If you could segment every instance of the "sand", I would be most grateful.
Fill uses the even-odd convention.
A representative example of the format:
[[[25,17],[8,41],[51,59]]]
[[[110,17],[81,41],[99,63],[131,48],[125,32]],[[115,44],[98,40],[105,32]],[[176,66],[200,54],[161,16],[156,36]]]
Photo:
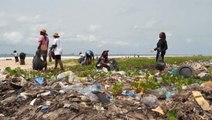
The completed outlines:
[[[6,57],[4,58],[0,58],[0,69],[3,69],[7,67],[11,67],[13,69],[19,67],[22,69],[27,70],[32,70],[32,59],[34,58],[30,57],[27,57],[25,60],[25,65],[20,65],[20,63],[18,62],[16,63],[14,58],[12,57]],[[76,59],[79,57],[62,57],[62,60],[72,59]],[[54,60],[50,63],[53,63],[53,64],[49,65],[48,64],[48,68],[52,68],[54,67],[54,61]],[[67,65],[70,66],[75,64],[72,63],[66,63],[63,65]]]
[[[20,65],[20,63],[18,62],[16,63],[14,59],[0,59],[0,69],[4,69],[6,67],[10,67],[14,69],[14,68],[19,67],[23,69],[29,70],[32,69],[32,59],[26,59],[25,61],[25,65]]]

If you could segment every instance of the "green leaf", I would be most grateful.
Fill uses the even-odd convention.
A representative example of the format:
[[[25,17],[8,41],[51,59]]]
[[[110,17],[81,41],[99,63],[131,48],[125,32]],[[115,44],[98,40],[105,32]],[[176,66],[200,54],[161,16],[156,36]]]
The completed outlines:
[[[170,110],[169,112],[168,110],[167,116],[168,120],[178,120],[177,117],[176,113],[177,114],[176,110]]]

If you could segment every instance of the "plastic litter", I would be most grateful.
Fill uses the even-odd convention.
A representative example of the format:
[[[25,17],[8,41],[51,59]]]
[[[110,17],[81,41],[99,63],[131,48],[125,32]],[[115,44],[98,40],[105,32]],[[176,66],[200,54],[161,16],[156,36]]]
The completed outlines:
[[[69,71],[68,80],[69,83],[71,84],[80,83],[81,82],[79,78],[71,71]]]
[[[33,106],[36,100],[36,99],[37,98],[33,99],[30,103],[31,106]]]
[[[83,95],[88,95],[89,94],[93,91],[97,91],[100,90],[101,86],[101,85],[97,83],[98,84],[95,84],[91,86],[85,88],[80,91],[80,93],[85,94]]]
[[[207,73],[203,72],[202,72],[197,75],[201,78],[203,78],[207,76]]]
[[[172,94],[171,92],[166,92],[165,96],[167,97],[165,98],[169,98],[173,95]]]
[[[156,108],[151,110],[157,112],[163,115],[165,114],[161,107],[159,106]]]
[[[46,105],[42,105],[38,107],[40,108],[38,109],[42,110],[46,110],[50,107]]]
[[[174,68],[168,71],[170,74],[176,75],[177,73],[177,68]]]
[[[35,77],[34,79],[36,83],[41,84],[45,83],[44,82],[44,79],[40,77]]]
[[[68,71],[61,73],[58,75],[57,74],[57,79],[62,79],[69,76],[71,71]]]
[[[47,96],[51,94],[51,91],[46,91],[48,92],[41,93],[36,96]]]
[[[207,101],[203,98],[202,94],[198,91],[192,91],[193,96],[197,102],[201,107],[203,110],[207,110],[208,111],[212,109],[212,108]]]
[[[121,93],[124,95],[128,96],[132,96],[136,93],[135,92],[134,90],[125,90]]]
[[[61,85],[61,90],[63,90],[65,92],[69,93],[73,91],[77,91],[77,92],[81,90],[82,90],[83,86],[83,84],[81,83],[77,83],[73,85],[65,85],[61,82],[59,82],[60,87]]]

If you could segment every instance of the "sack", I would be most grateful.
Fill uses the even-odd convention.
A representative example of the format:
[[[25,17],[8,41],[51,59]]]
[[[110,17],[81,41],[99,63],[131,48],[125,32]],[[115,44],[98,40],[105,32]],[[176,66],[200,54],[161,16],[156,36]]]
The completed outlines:
[[[53,51],[51,51],[51,56],[54,60],[55,59],[55,55]]]
[[[39,50],[37,50],[35,56],[33,58],[33,65],[32,63],[33,70],[42,70],[46,65],[47,64],[43,61],[42,61],[40,57],[41,57],[41,51]]]
[[[43,51],[46,51],[47,50],[47,46],[45,45],[41,45],[40,49]]]
[[[162,59],[161,54],[160,54],[157,61],[156,65],[156,69],[159,70],[164,70],[166,65],[164,61]]]

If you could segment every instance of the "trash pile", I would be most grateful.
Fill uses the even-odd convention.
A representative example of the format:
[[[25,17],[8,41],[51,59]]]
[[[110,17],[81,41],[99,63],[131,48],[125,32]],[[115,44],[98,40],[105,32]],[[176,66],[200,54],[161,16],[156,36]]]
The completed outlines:
[[[163,73],[147,75],[148,73],[141,69],[139,76],[128,77],[124,71],[113,72],[109,75],[103,78],[89,75],[86,77],[78,77],[71,71],[67,71],[59,74],[50,80],[37,76],[37,77],[26,80],[21,76],[12,76],[3,70],[0,73],[0,119],[11,120],[34,119],[43,119],[48,120],[57,119],[61,120],[86,119],[131,119],[136,120],[159,119],[164,119],[201,120],[212,119],[212,81],[205,82],[201,85],[197,83],[184,86],[180,89],[173,86],[168,86],[164,85],[150,90],[145,90],[144,86],[140,85],[141,81],[147,81],[149,80],[164,81],[160,76],[162,74],[181,75],[185,75],[185,77],[189,77],[195,74],[200,78],[205,78],[210,79],[212,75],[211,71],[212,69],[212,62],[185,63],[179,66],[167,64],[167,67]],[[190,67],[178,67],[180,66],[184,66],[184,64],[190,65]]]

